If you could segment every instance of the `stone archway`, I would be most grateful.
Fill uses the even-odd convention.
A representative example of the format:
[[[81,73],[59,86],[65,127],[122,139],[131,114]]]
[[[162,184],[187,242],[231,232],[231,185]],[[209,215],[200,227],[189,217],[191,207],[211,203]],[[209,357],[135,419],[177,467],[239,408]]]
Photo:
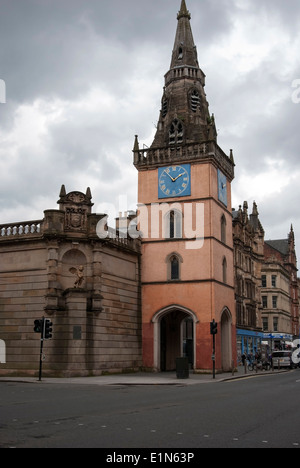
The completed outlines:
[[[222,371],[230,371],[232,366],[232,319],[231,314],[228,308],[225,308],[222,313],[221,318],[221,343]]]
[[[198,320],[195,314],[190,310],[178,305],[172,305],[161,310],[155,314],[152,320],[154,327],[154,368],[158,371],[172,371],[176,369],[176,357],[188,356],[193,369],[195,366],[195,346],[196,342],[195,337]]]

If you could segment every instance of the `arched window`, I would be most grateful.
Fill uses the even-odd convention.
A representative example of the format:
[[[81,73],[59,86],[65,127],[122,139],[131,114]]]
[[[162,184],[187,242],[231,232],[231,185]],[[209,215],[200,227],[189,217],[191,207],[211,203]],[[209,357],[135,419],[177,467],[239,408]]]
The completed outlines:
[[[168,256],[166,260],[167,266],[167,280],[170,281],[179,281],[181,277],[181,265],[183,261],[181,256],[177,253],[173,253]]]
[[[223,279],[223,283],[227,284],[227,262],[225,257],[223,258],[222,269]]]
[[[166,214],[165,223],[166,223],[165,230],[165,237],[171,239],[181,239],[182,237],[182,212],[177,210],[171,210]]]
[[[183,133],[184,131],[182,122],[181,122],[177,119],[175,119],[172,123],[170,128],[169,135],[169,143],[172,144],[179,144],[183,142]]]
[[[221,218],[221,242],[226,243],[226,223],[227,225],[226,220],[224,213]]]
[[[179,47],[178,54],[178,59],[181,60],[183,59],[183,51],[182,47]]]
[[[179,280],[179,262],[178,258],[174,255],[171,259],[170,261],[171,263],[171,280]]]

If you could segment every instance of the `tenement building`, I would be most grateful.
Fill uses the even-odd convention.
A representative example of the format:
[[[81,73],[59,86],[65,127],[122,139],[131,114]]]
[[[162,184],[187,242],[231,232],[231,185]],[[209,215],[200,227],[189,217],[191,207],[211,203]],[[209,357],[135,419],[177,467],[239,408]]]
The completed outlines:
[[[257,205],[254,201],[253,205],[252,214],[248,215],[248,203],[244,201],[243,208],[240,206],[238,211],[233,210],[233,233],[234,253],[235,291],[237,326],[237,350],[239,362],[243,354],[254,354],[260,349],[263,338],[261,309],[262,311],[261,292],[261,272],[264,259],[264,230],[260,221]]]
[[[264,264],[262,270],[262,304],[263,308],[262,315],[263,329],[265,333],[265,338],[273,348],[281,348],[292,342],[295,337],[299,338],[299,301],[298,296],[297,261],[295,249],[295,238],[292,226],[286,239],[272,240],[265,241],[264,250]]]

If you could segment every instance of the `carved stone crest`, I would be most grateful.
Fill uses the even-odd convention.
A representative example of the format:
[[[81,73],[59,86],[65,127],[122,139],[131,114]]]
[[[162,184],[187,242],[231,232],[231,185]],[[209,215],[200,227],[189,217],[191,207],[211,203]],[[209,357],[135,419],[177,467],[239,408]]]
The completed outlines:
[[[87,219],[86,210],[82,208],[77,208],[73,207],[75,208],[66,208],[65,223],[65,230],[85,230],[86,228],[86,223]]]
[[[92,198],[90,189],[88,187],[86,194],[79,192],[71,192],[67,194],[64,184],[61,189],[60,196],[60,200],[58,201],[61,210],[65,212],[65,231],[71,231],[84,232],[87,228],[87,216],[91,213],[91,209],[93,205],[91,201]]]

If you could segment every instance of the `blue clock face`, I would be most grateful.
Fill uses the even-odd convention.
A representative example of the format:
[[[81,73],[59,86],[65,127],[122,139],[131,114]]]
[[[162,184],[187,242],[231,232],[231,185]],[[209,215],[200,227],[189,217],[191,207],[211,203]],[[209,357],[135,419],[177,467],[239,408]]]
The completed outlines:
[[[158,198],[160,199],[165,198],[182,197],[191,195],[191,168],[189,164],[181,165],[170,166],[163,168],[159,168],[158,173]]]
[[[225,175],[219,170],[218,171],[218,199],[227,207],[228,202],[227,201],[227,180]]]

